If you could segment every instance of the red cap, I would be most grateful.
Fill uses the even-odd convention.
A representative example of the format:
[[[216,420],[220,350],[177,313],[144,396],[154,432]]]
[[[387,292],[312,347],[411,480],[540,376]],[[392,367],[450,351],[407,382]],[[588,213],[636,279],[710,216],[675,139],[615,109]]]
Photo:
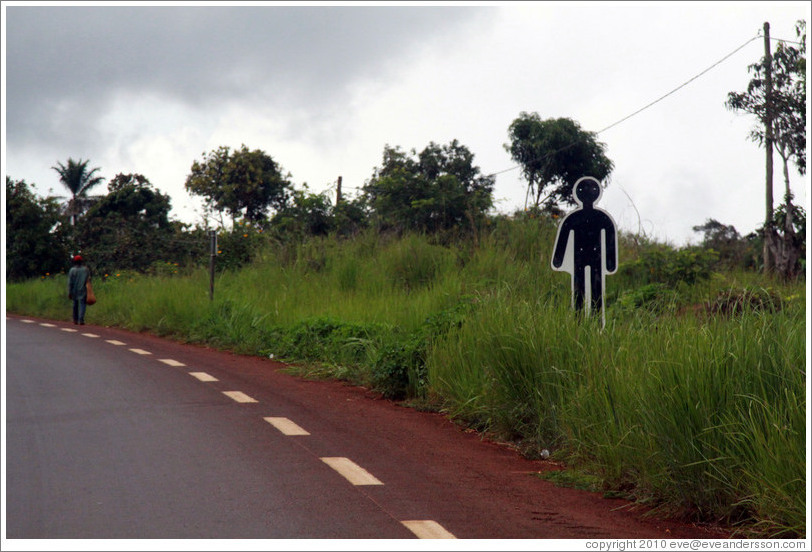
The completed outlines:
[[[79,262],[83,261],[83,258],[80,256],[82,255],[77,255],[73,257],[73,261],[75,262]]]

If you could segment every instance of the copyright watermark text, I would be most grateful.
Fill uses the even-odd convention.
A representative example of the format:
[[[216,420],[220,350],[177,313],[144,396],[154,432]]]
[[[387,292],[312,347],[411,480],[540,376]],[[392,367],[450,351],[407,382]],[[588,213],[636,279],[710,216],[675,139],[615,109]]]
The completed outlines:
[[[608,539],[586,541],[586,550],[611,552],[669,550],[674,551],[753,550],[802,550],[808,546],[808,541],[802,540],[790,540],[768,539],[751,540],[741,539],[732,540],[712,539],[687,539],[683,540],[667,539]]]

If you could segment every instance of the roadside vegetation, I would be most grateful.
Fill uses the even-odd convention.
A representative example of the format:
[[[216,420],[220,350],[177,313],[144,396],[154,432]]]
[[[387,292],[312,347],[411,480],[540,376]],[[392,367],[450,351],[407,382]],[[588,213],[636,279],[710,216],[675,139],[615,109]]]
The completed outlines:
[[[518,216],[492,218],[474,241],[414,233],[400,235],[364,230],[351,239],[330,236],[283,243],[244,226],[229,239],[250,241],[251,261],[216,273],[214,300],[209,300],[209,275],[205,266],[179,266],[170,260],[154,263],[150,273],[110,272],[94,276],[98,303],[90,308],[89,321],[291,362],[295,372],[313,377],[337,378],[378,390],[388,398],[443,412],[460,423],[517,446],[528,457],[539,457],[544,448],[568,471],[598,480],[601,491],[638,501],[665,514],[731,524],[752,535],[797,536],[805,533],[806,444],[805,281],[784,281],[739,268],[720,268],[718,253],[702,247],[677,249],[636,236],[621,235],[621,270],[607,279],[607,325],[580,319],[570,308],[569,276],[548,268],[556,221],[551,217]],[[64,275],[58,274],[6,285],[8,312],[68,320]]]

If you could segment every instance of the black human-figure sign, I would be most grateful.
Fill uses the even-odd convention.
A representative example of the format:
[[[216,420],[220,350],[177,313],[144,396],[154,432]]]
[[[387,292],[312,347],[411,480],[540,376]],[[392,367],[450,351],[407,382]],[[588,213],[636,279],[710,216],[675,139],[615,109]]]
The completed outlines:
[[[615,273],[617,268],[617,233],[615,224],[611,216],[605,211],[593,206],[602,196],[602,189],[597,179],[587,176],[579,179],[573,187],[573,197],[580,206],[565,216],[559,225],[551,261],[553,270],[570,272],[572,276],[572,295],[573,306],[576,310],[583,311],[585,303],[587,314],[599,311],[605,325],[604,303],[605,275]]]

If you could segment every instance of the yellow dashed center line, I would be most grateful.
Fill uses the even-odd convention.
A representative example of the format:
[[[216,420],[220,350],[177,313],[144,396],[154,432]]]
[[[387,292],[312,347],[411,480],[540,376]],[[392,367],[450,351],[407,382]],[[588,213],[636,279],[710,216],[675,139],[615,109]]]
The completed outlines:
[[[432,520],[412,520],[401,522],[405,526],[420,539],[453,539],[457,538],[438,523]]]
[[[321,460],[354,485],[358,486],[369,485],[384,485],[381,481],[349,459],[344,457],[322,457]],[[434,520],[408,520],[400,522],[420,539],[457,539],[454,535]],[[288,418],[280,417],[264,417],[265,421],[287,436],[306,436],[311,434]],[[258,401],[240,391],[225,391],[224,394],[233,400],[240,403],[257,403]],[[215,382],[219,380],[205,372],[189,372],[190,375],[203,382]],[[157,359],[162,363],[175,367],[184,367],[184,363],[171,359]],[[140,355],[151,355],[152,353],[143,349],[131,348],[130,351]],[[124,342],[110,339],[107,343],[118,346],[124,346]],[[80,334],[89,338],[99,338],[99,335],[91,333]],[[71,328],[60,328],[66,332],[75,333],[79,331]],[[21,323],[34,324],[35,320],[21,319]],[[58,327],[54,324],[38,323],[44,327]]]
[[[311,434],[289,419],[282,417],[266,417],[263,419],[284,434],[290,436],[304,436]]]
[[[352,484],[357,486],[364,485],[384,485],[381,481],[376,478],[363,468],[359,466],[349,459],[342,457],[324,457],[320,459],[335,470]]]
[[[255,403],[259,401],[239,391],[225,391],[222,393],[229,397],[235,401],[241,403]]]

